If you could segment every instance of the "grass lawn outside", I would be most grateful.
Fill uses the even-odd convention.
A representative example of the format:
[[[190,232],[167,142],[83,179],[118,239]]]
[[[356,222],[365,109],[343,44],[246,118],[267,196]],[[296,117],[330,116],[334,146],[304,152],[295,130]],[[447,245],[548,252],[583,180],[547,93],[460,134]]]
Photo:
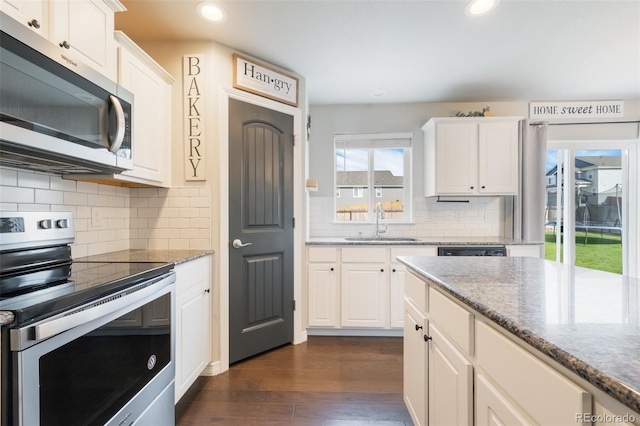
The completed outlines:
[[[622,247],[620,235],[609,235],[597,233],[588,233],[587,244],[585,244],[585,235],[583,231],[578,231],[575,238],[576,266],[622,274]],[[552,260],[556,260],[556,235],[552,232],[545,232],[545,259]]]

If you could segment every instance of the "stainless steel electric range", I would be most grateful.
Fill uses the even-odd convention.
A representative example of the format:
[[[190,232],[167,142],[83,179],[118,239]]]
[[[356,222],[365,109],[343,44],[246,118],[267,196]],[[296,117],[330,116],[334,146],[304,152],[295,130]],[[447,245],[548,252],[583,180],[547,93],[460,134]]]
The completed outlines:
[[[69,212],[0,212],[0,288],[2,425],[89,425],[172,424],[174,417],[174,329],[175,273],[172,263],[116,263],[72,260],[70,244],[74,241],[74,220]]]

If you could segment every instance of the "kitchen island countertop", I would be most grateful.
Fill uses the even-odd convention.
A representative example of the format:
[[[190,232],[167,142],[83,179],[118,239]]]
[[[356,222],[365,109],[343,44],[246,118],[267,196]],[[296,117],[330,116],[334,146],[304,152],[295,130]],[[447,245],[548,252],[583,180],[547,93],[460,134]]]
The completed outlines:
[[[131,249],[89,256],[74,260],[88,262],[164,262],[178,264],[197,259],[197,258],[213,254],[214,250],[157,250]]]
[[[640,309],[640,279],[626,276],[567,265],[535,258],[483,257],[399,257],[400,261],[426,280],[532,346],[636,412],[640,413]]]

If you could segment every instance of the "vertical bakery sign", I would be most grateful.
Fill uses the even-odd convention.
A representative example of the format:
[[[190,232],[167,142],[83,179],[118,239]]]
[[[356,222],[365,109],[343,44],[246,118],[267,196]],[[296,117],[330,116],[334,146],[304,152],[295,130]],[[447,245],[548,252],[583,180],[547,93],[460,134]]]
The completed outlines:
[[[183,55],[183,77],[184,115],[185,177],[185,181],[206,181],[205,156],[205,109],[203,92],[204,80],[203,55],[199,54]]]
[[[292,75],[279,71],[274,68],[247,58],[237,54],[233,54],[234,72],[233,87],[246,91],[277,101],[296,107],[298,106],[298,78]]]

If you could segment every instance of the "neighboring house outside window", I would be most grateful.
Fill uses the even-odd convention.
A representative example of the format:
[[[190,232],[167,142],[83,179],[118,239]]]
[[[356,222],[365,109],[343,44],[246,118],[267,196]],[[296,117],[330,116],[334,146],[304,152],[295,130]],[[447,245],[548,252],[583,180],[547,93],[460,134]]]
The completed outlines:
[[[336,193],[341,195],[335,197],[335,220],[339,222],[375,222],[375,207],[379,202],[385,210],[384,221],[388,223],[399,222],[408,222],[412,219],[410,176],[412,133],[399,133],[395,134],[339,134],[335,136],[335,173]],[[341,189],[350,190],[349,195]]]

